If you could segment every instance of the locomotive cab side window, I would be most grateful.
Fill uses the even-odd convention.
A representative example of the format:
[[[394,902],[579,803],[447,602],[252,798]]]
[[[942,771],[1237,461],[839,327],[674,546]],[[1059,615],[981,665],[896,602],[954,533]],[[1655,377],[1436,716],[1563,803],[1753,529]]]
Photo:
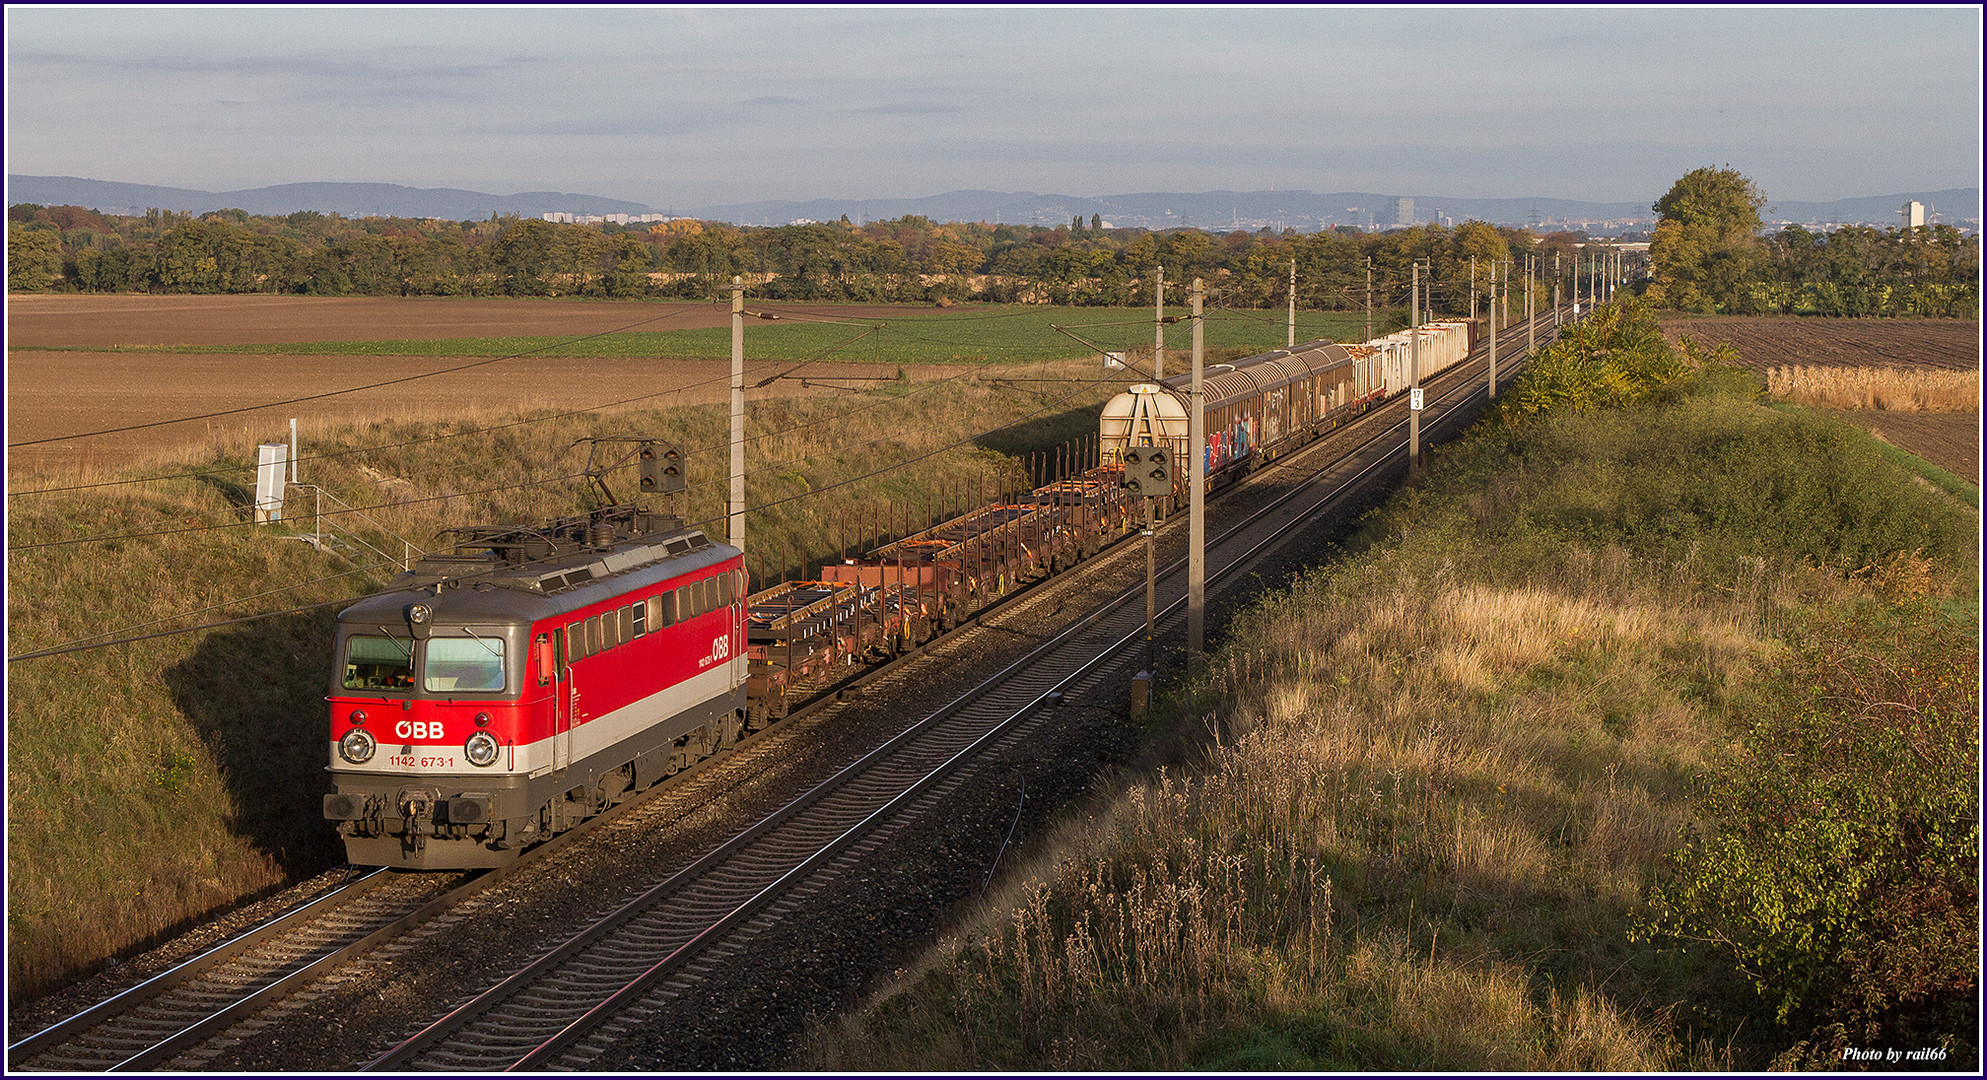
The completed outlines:
[[[413,659],[410,643],[387,637],[353,635],[346,642],[344,688],[350,690],[409,690],[413,684]]]

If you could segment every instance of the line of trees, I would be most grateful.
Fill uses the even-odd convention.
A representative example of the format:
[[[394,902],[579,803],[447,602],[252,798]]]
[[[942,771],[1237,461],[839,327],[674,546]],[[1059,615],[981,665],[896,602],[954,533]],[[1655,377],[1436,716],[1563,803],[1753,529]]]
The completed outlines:
[[[1646,295],[1663,308],[1731,314],[1786,313],[1790,314],[1975,317],[1980,305],[1980,238],[1945,225],[1881,229],[1858,225],[1818,234],[1795,224],[1765,236],[1759,211],[1768,200],[1752,181],[1734,170],[1706,167],[1683,176],[1653,208],[1659,216],[1650,251],[1653,280]]]
[[[225,210],[194,216],[154,210],[141,217],[112,217],[77,207],[19,204],[9,209],[8,288],[13,291],[559,296],[709,298],[741,274],[772,299],[842,302],[945,303],[971,300],[1072,305],[1134,305],[1150,302],[1155,271],[1177,284],[1200,276],[1224,306],[1268,308],[1287,302],[1291,260],[1296,260],[1299,304],[1310,310],[1353,310],[1365,304],[1368,261],[1380,306],[1403,304],[1411,263],[1422,262],[1439,308],[1466,311],[1474,257],[1477,294],[1484,295],[1490,261],[1537,256],[1542,271],[1557,264],[1569,275],[1591,249],[1583,232],[1534,233],[1473,221],[1371,233],[1346,228],[1315,232],[1110,229],[1095,218],[1054,227],[933,222],[918,215],[857,226],[843,221],[756,228],[680,219],[651,226],[575,225],[512,217],[476,222],[344,217],[307,211],[276,218]],[[1763,236],[1763,193],[1733,170],[1704,168],[1686,175],[1654,207],[1660,219],[1648,256],[1649,280],[1630,284],[1657,307],[1701,312],[1974,317],[1980,304],[1979,238],[1944,225],[1914,229],[1851,227],[1818,234],[1794,225]]]
[[[561,224],[515,217],[472,222],[379,218],[350,219],[310,212],[265,218],[228,210],[193,216],[154,211],[143,217],[110,217],[86,209],[22,204],[9,209],[9,290],[66,290],[333,295],[472,295],[708,298],[741,274],[755,283],[755,295],[788,300],[911,303],[973,300],[1088,305],[1149,304],[1156,270],[1175,286],[1200,276],[1227,306],[1269,308],[1287,302],[1292,259],[1296,261],[1300,304],[1311,310],[1353,310],[1365,305],[1369,259],[1378,304],[1404,303],[1410,264],[1420,262],[1451,311],[1467,309],[1472,257],[1479,266],[1479,296],[1487,286],[1489,262],[1540,254],[1572,271],[1587,235],[1567,232],[1539,235],[1477,222],[1370,233],[1347,229],[1321,232],[1110,229],[1097,220],[1050,227],[979,223],[935,223],[918,215],[855,226],[846,221],[751,228],[686,220],[634,227]]]

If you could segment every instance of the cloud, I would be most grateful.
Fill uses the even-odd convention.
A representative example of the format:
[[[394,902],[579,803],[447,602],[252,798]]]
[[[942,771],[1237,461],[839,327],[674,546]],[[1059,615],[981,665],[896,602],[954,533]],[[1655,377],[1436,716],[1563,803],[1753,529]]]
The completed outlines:
[[[1468,8],[513,8],[7,8],[9,163],[14,170],[226,190],[258,183],[350,178],[495,191],[555,188],[682,206],[697,191],[723,202],[749,186],[761,197],[899,197],[967,187],[1101,194],[1129,190],[1281,187],[1556,195],[1622,202],[1707,161],[1730,162],[1776,193],[1816,198],[1974,182],[1980,154],[1978,9]]]

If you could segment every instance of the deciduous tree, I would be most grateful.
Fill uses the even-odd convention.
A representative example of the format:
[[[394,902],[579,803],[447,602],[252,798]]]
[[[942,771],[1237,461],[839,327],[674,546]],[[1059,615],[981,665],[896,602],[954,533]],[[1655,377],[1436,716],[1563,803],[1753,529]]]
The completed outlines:
[[[62,259],[58,234],[45,228],[32,228],[11,221],[9,225],[7,258],[9,291],[34,291],[47,288],[61,271]]]
[[[1651,298],[1664,305],[1685,310],[1734,311],[1748,307],[1746,284],[1765,263],[1760,210],[1768,201],[1750,179],[1733,170],[1704,167],[1683,176],[1652,208],[1660,217],[1649,251],[1655,280]]]

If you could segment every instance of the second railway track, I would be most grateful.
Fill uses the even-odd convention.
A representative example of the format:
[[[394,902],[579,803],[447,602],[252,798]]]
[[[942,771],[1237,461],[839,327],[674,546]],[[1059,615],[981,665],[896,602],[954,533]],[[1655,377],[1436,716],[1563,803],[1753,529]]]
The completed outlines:
[[[698,999],[689,988],[707,973],[722,968],[721,957],[749,954],[788,913],[815,909],[835,894],[831,882],[867,874],[861,859],[905,827],[902,821],[875,820],[868,829],[856,830],[854,825],[895,801],[910,821],[952,798],[966,774],[939,770],[938,763],[953,758],[962,744],[987,735],[990,743],[981,750],[1010,753],[1024,737],[1056,715],[1056,711],[1024,702],[1024,707],[999,718],[963,720],[947,733],[935,722],[923,737],[910,734],[878,754],[899,754],[897,761],[881,771],[897,778],[887,782],[868,781],[870,792],[831,795],[825,782],[808,802],[825,808],[807,821],[806,806],[768,818],[739,838],[739,850],[756,849],[757,855],[722,855],[713,842],[711,854],[637,890],[624,881],[618,895],[642,894],[635,901],[617,904],[607,918],[620,932],[590,931],[568,936],[571,943],[587,937],[586,949],[555,947],[529,968],[540,973],[556,971],[561,963],[576,964],[554,982],[589,988],[541,999],[542,991],[526,989],[530,981],[517,971],[492,985],[502,990],[490,998],[511,1002],[512,1020],[456,997],[458,1005],[427,1014],[427,1021],[403,1012],[402,1035],[392,1036],[387,1045],[406,1046],[400,1057],[378,1057],[379,1042],[371,1052],[347,1040],[342,1057],[323,1059],[315,1067],[351,1068],[373,1060],[391,1067],[482,1070],[512,1066],[583,1069],[612,1056],[618,1043],[638,1039],[642,1030],[682,1025],[668,1015],[674,1004]],[[211,1068],[269,1067],[266,1057],[244,1052],[255,1040],[243,1039],[243,1030],[270,1031],[268,1020],[242,1025],[238,1018],[258,1006],[215,1002],[203,1033],[211,1048],[182,1057],[147,1050],[110,1061],[129,1048],[100,1051],[96,1057],[46,1056],[28,1062],[30,1068],[82,1071],[148,1067]],[[1096,686],[1123,664],[1092,665],[1089,683],[1064,686],[1065,700],[1099,695]],[[425,1038],[418,1048],[403,1035],[414,1028],[469,1031],[480,1026],[484,1036],[465,1036],[448,1047],[437,1037]],[[1017,690],[1021,695],[1049,693],[1034,684],[1069,665],[1030,664],[1031,689]],[[1391,426],[1404,411],[1389,405],[1360,425],[1361,430]],[[886,687],[909,678],[905,664],[874,675],[871,687]],[[787,820],[795,833],[808,832],[837,842],[799,842],[778,837]],[[1481,362],[1456,370],[1450,383],[1480,382]],[[1143,622],[1142,590],[1125,607],[1134,629]],[[1094,639],[1070,649],[1093,660],[1103,644]],[[1322,444],[1277,468],[1288,475],[1294,464],[1330,448]],[[592,952],[592,959],[555,962],[554,955],[563,951]],[[323,998],[338,999],[342,976],[320,987]],[[455,927],[473,926],[480,917],[472,913],[443,920]],[[1098,628],[1103,638],[1123,643],[1123,626]],[[1385,448],[1366,467],[1398,457],[1398,448]],[[1126,554],[1134,545],[1124,545],[1112,559],[1119,563],[1143,562]],[[697,906],[715,914],[702,921],[680,913]],[[672,915],[646,915],[662,902],[677,904]],[[514,1016],[538,1012],[541,1018],[526,1025]],[[690,888],[693,878],[724,885]],[[232,1026],[234,1031],[215,1040],[211,1031]],[[737,858],[729,871],[717,871],[727,858]],[[624,934],[641,944],[613,943]],[[618,969],[613,976],[589,973],[609,968]],[[851,780],[859,770],[852,766],[843,770]],[[10,1052],[10,1065],[27,1062]],[[1100,613],[1090,626],[1110,621]],[[1424,420],[1432,439],[1436,423]],[[1057,676],[1066,683],[1075,677],[1072,673]],[[782,723],[775,732],[800,726]],[[391,1027],[362,1026],[387,1033]],[[663,929],[643,929],[645,921]]]
[[[937,807],[957,772],[1016,744],[1049,720],[1060,695],[1101,693],[1105,677],[1132,665],[1143,630],[1142,590],[1134,587],[934,714],[699,861],[371,1062],[369,1068],[432,1070],[586,1070],[618,1039],[617,1016],[624,1012],[641,1024],[663,1016],[709,968],[744,951],[752,939],[875,853],[892,830]],[[1229,575],[1298,529],[1330,501],[1390,460],[1391,445],[1336,459],[1210,543],[1211,581]],[[1184,620],[1184,571],[1177,560],[1161,579],[1162,631]]]

